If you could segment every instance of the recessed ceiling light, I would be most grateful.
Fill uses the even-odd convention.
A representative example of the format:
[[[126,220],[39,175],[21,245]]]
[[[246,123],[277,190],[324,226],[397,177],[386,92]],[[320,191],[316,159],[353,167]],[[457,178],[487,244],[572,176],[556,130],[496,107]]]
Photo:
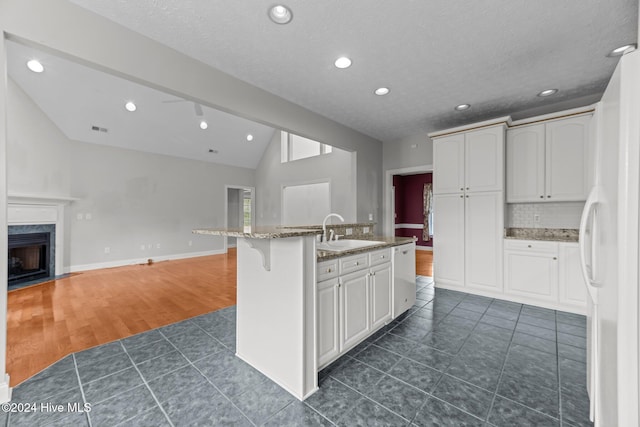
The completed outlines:
[[[252,141],[254,138],[255,137],[251,134],[248,134],[246,137],[247,141]]]
[[[347,57],[339,57],[334,63],[337,68],[344,69],[349,67],[352,65],[352,61]]]
[[[385,87],[380,87],[374,91],[375,94],[379,96],[383,96],[389,94],[390,90],[389,88]]]
[[[291,10],[287,7],[283,5],[275,5],[269,9],[268,13],[269,17],[274,23],[279,24],[285,24],[289,23],[292,19],[292,14]]]
[[[612,50],[609,54],[606,55],[609,57],[614,57],[621,56],[636,49],[636,44],[626,44],[628,45],[624,45]]]
[[[132,101],[128,101],[125,105],[126,110],[132,112],[136,111],[137,107],[136,106]]]
[[[459,111],[463,111],[468,109],[472,106],[469,104],[461,104],[454,107],[454,110]]]
[[[34,59],[27,61],[27,67],[32,71],[36,73],[40,73],[44,71],[44,67],[38,60]]]
[[[558,92],[558,89],[546,89],[548,90],[544,90],[537,94],[537,96],[541,97],[545,97],[553,95]]]

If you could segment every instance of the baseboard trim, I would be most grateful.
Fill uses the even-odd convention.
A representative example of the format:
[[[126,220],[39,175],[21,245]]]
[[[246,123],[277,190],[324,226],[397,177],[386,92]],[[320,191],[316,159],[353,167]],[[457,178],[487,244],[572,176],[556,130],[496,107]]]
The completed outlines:
[[[98,263],[78,265],[74,265],[69,267],[65,267],[64,272],[68,273],[86,271],[98,269],[118,267],[147,263],[149,259],[153,259],[154,262],[183,259],[199,257],[204,256],[224,254],[225,253],[224,249],[217,249],[217,250],[194,252],[156,256],[151,256],[140,258],[120,260]]]
[[[429,251],[433,251],[433,247],[431,246],[420,246],[416,244],[416,250]]]
[[[9,374],[5,374],[4,379],[4,380],[0,382],[0,403],[5,403],[11,401],[12,389],[10,386],[10,378]]]

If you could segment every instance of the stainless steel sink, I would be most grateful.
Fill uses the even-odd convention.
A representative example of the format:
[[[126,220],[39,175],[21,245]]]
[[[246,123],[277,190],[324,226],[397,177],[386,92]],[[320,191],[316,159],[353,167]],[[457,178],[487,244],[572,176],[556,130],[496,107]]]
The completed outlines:
[[[378,241],[363,240],[347,239],[340,240],[327,242],[318,243],[316,246],[317,250],[320,250],[334,252],[341,252],[373,246],[384,244],[386,242]]]

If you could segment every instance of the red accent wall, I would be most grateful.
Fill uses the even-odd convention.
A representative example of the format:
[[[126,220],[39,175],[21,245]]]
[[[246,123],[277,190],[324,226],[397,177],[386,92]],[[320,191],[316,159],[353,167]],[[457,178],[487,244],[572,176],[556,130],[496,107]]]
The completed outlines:
[[[402,176],[398,175],[393,176],[393,183],[395,190],[395,211],[396,215],[394,224],[423,224],[424,219],[423,212],[423,190],[424,184],[432,182],[432,173],[419,174]],[[414,236],[418,238],[416,244],[420,246],[432,246],[433,238],[428,242],[424,242],[422,238],[422,229],[395,228],[395,236],[410,237]]]

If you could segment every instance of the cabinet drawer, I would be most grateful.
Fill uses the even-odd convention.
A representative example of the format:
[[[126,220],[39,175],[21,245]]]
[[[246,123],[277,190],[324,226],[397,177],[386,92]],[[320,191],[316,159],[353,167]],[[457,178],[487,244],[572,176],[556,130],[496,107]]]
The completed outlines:
[[[534,240],[524,240],[504,239],[504,251],[515,251],[539,252],[556,253],[557,255],[558,249],[558,243],[554,242]]]
[[[369,253],[369,265],[372,266],[381,264],[387,262],[391,262],[391,248],[384,248],[386,249],[377,250]]]
[[[332,260],[324,261],[317,264],[317,276],[316,281],[319,282],[329,279],[334,278],[338,276],[338,259],[334,259]]]
[[[345,257],[339,259],[340,267],[340,274],[344,274],[360,270],[369,267],[369,253],[364,253]]]

